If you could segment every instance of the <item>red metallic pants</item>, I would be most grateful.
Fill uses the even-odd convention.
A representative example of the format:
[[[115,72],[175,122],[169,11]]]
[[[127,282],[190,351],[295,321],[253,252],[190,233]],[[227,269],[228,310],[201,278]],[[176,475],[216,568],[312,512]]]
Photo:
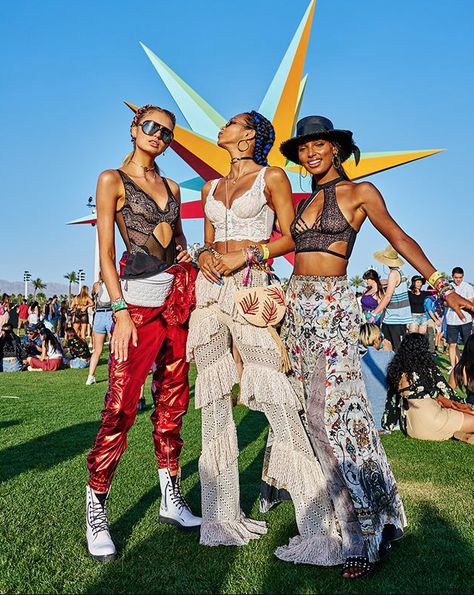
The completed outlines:
[[[109,387],[105,397],[102,422],[93,447],[87,458],[87,464],[90,476],[89,484],[92,489],[98,492],[108,492],[117,464],[126,447],[126,437],[135,420],[140,391],[150,370],[153,369],[152,393],[155,405],[152,416],[154,446],[159,468],[168,468],[176,471],[179,466],[179,456],[183,443],[179,436],[183,418],[189,403],[188,365],[185,353],[187,330],[186,326],[168,325],[162,315],[163,307],[156,308],[129,306],[129,311],[138,333],[138,344],[136,348],[130,343],[128,359],[119,364],[112,354],[109,361]]]

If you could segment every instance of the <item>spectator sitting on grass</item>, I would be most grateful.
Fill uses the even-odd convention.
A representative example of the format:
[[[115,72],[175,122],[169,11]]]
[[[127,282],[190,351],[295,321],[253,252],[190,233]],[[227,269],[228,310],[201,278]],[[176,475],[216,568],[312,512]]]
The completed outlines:
[[[40,323],[32,325],[30,324],[25,327],[25,334],[22,340],[22,345],[25,351],[27,357],[37,357],[42,351],[42,342],[40,334]]]
[[[388,368],[387,379],[390,390],[387,400],[382,425],[385,429],[392,429],[396,423],[400,423],[400,427],[408,436],[424,440],[442,441],[454,437],[461,440],[474,443],[474,408],[458,397],[444,379],[429,351],[428,342],[424,335],[412,332],[405,337]]]
[[[44,327],[40,328],[40,333],[42,344],[41,353],[40,357],[27,357],[28,370],[56,371],[60,369],[62,365],[63,351],[60,343],[56,336],[48,329]]]
[[[0,371],[7,372],[14,372],[22,370],[22,362],[26,355],[19,337],[13,332],[13,326],[8,323],[2,325],[0,336]]]
[[[384,337],[379,326],[374,323],[366,323],[361,326],[359,340],[362,347],[361,352],[361,369],[367,392],[368,397],[371,405],[375,423],[378,430],[382,430],[381,422],[387,396],[387,390],[386,375],[388,366],[394,355],[391,345]]]
[[[471,334],[468,338],[464,347],[460,359],[450,374],[449,381],[450,386],[453,388],[459,387],[466,392],[466,402],[474,406],[474,334]]]
[[[73,326],[69,326],[65,328],[66,336],[65,346],[66,350],[66,360],[70,368],[85,368],[89,367],[91,355],[87,342],[85,340],[78,336]]]

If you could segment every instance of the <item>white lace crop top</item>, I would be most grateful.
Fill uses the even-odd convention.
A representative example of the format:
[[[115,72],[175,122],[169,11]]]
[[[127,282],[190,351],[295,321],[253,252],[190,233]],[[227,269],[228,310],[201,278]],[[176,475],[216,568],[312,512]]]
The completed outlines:
[[[256,242],[269,239],[272,231],[275,218],[275,213],[267,204],[264,192],[265,186],[265,180],[264,175],[266,168],[262,168],[258,174],[251,188],[238,198],[233,200],[231,207],[227,210],[223,202],[215,199],[214,194],[219,179],[213,180],[206,200],[205,209],[206,216],[215,228],[214,242],[233,240],[238,241],[247,239]]]

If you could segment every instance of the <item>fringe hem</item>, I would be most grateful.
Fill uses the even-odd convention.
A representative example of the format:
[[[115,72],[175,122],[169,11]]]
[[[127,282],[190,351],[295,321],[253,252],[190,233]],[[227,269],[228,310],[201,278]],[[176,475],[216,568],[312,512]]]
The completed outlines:
[[[198,409],[203,407],[230,394],[234,385],[239,383],[239,379],[235,362],[230,351],[221,358],[198,373],[195,383],[195,408]]]
[[[214,478],[219,475],[238,459],[239,452],[238,450],[237,433],[234,425],[229,424],[225,427],[220,435],[203,446],[203,450],[199,462],[199,468],[201,476],[208,476]]]
[[[276,481],[279,486],[286,487],[290,494],[294,494],[305,495],[313,493],[317,490],[321,492],[327,492],[327,483],[318,462],[316,458],[309,459],[298,451],[294,450],[290,444],[279,442],[273,442],[271,449],[271,454],[266,474]]]
[[[251,409],[255,409],[259,410],[261,404],[277,404],[284,405],[297,410],[301,410],[301,404],[289,382],[288,378],[283,373],[271,368],[262,365],[250,363],[246,363],[242,375],[240,401]]]
[[[211,546],[225,545],[228,546],[239,546],[248,544],[250,540],[257,539],[268,532],[265,521],[258,521],[248,518],[242,513],[239,519],[234,521],[216,522],[203,522],[200,531],[200,545]]]
[[[287,546],[280,546],[275,551],[275,556],[281,560],[298,564],[309,564],[321,566],[335,566],[343,563],[341,539],[316,535],[305,540],[300,536],[293,537]]]

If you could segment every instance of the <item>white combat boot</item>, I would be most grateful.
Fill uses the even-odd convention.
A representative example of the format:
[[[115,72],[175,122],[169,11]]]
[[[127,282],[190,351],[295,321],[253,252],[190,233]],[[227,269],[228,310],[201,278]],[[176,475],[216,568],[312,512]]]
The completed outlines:
[[[180,473],[174,477],[170,476],[169,469],[159,469],[159,476],[161,492],[162,496],[161,500],[159,522],[167,524],[171,524],[185,530],[193,530],[199,528],[202,521],[201,517],[194,516],[191,511],[180,490]]]
[[[86,533],[88,550],[90,555],[101,562],[109,562],[115,559],[116,555],[116,549],[110,535],[109,530],[106,506],[106,501],[102,504],[92,489],[87,484],[86,491]]]

